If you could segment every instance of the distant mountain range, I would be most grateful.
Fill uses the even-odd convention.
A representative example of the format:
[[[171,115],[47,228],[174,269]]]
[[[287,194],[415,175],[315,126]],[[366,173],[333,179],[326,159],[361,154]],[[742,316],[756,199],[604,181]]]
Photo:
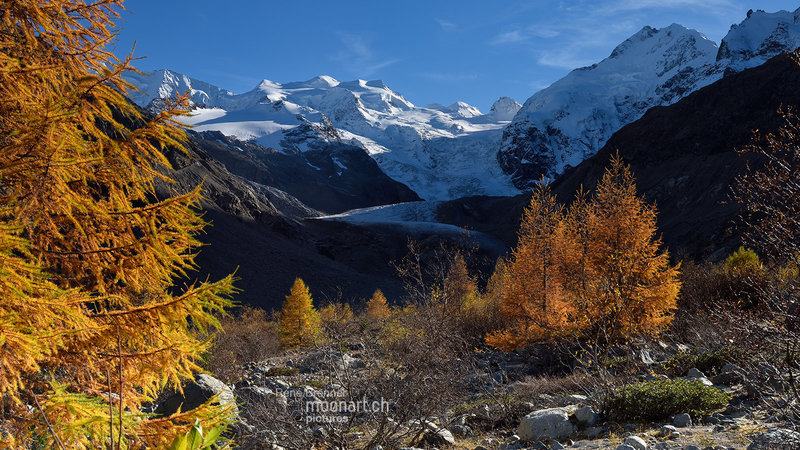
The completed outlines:
[[[164,101],[177,93],[188,92],[196,108],[188,122],[198,131],[219,131],[225,135],[287,153],[301,153],[345,144],[364,149],[388,176],[404,184],[425,200],[446,200],[473,195],[513,195],[528,188],[542,176],[553,177],[596,153],[618,129],[642,116],[649,108],[672,104],[691,93],[730,74],[760,65],[773,56],[800,46],[800,10],[789,12],[751,11],[741,23],[732,27],[719,46],[695,30],[675,24],[659,30],[647,26],[616,47],[609,57],[596,64],[576,70],[529,98],[523,106],[508,97],[500,98],[486,115],[467,103],[417,107],[379,80],[342,82],[323,75],[307,81],[280,84],[266,79],[250,91],[240,95],[167,69],[128,77],[140,91],[132,97],[139,105],[153,110],[163,107]]]
[[[281,84],[265,80],[248,93],[236,94],[167,69],[140,76],[133,74],[128,77],[140,91],[132,97],[138,104],[151,110],[162,108],[165,100],[179,93],[189,92],[196,109],[186,123],[194,126],[196,131],[215,131],[285,153],[300,153],[344,144],[359,147],[372,157],[387,175],[408,186],[424,199],[439,200],[479,194],[512,195],[520,192],[512,185],[510,177],[502,172],[496,158],[496,152],[503,129],[522,105],[509,98],[500,98],[488,114],[482,114],[477,108],[462,102],[447,106],[435,104],[424,107],[415,106],[379,80],[340,82],[324,75],[307,81]]]

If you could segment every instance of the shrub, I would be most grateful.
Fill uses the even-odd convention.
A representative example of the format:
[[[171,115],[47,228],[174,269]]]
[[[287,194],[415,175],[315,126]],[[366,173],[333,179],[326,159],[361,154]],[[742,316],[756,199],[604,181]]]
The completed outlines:
[[[664,365],[668,375],[675,376],[679,376],[684,374],[691,368],[696,368],[707,375],[715,374],[719,372],[723,366],[729,363],[740,363],[744,356],[742,350],[733,346],[724,346],[712,351],[700,351],[680,352],[671,357]]]
[[[706,386],[699,381],[691,381],[680,379],[674,380],[658,380],[635,383],[621,387],[613,393],[606,408],[608,416],[615,420],[627,422],[656,422],[666,420],[671,416],[682,413],[688,413],[694,417],[701,417],[708,414],[712,411],[726,405],[730,399],[729,395],[715,388]]]
[[[723,264],[727,270],[732,271],[759,272],[765,270],[764,269],[757,254],[752,250],[741,246],[739,249],[725,259]]]
[[[264,310],[250,307],[244,307],[235,315],[221,320],[224,331],[216,336],[206,359],[205,369],[224,381],[229,383],[237,381],[241,375],[241,371],[246,364],[252,362],[259,362],[280,353],[280,338],[275,321],[272,321]]]

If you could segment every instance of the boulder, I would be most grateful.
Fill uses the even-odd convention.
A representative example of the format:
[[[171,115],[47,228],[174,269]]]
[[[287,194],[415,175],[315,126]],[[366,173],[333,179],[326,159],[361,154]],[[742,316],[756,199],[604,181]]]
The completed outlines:
[[[687,377],[694,378],[705,378],[706,376],[699,369],[695,368],[691,368],[687,373]]]
[[[659,435],[666,437],[672,436],[673,433],[678,433],[678,432],[676,427],[672,425],[665,425],[660,428]]]
[[[429,421],[424,421],[425,431],[419,443],[428,446],[432,446],[436,447],[455,444],[455,440],[452,433],[446,429],[435,424]]]
[[[592,427],[598,423],[600,419],[599,414],[595,411],[593,407],[589,406],[585,406],[576,410],[574,414],[577,421],[580,426],[585,427]]]
[[[673,426],[680,428],[692,427],[692,420],[690,415],[686,413],[676,415],[673,421]]]
[[[744,369],[734,364],[727,364],[721,368],[720,374],[712,378],[713,383],[717,385],[722,385],[729,386],[742,383],[746,380]]]
[[[364,367],[363,361],[348,354],[329,350],[322,350],[310,354],[298,365],[303,373],[310,373],[319,371],[323,369],[337,371],[343,371],[352,369],[356,369]]]
[[[550,408],[532,412],[521,419],[516,433],[522,441],[535,441],[541,439],[558,439],[570,436],[575,433],[575,428],[569,420],[569,413],[567,409],[561,408]]]
[[[182,387],[183,393],[176,392],[165,400],[158,404],[155,410],[156,415],[168,416],[180,411],[188,411],[198,407],[217,396],[217,402],[223,406],[230,407],[238,415],[238,411],[233,393],[229,387],[220,380],[206,374],[198,374],[194,381],[189,383]]]
[[[646,442],[641,438],[637,436],[630,436],[625,439],[624,444],[629,446],[637,450],[646,450],[647,446]]]

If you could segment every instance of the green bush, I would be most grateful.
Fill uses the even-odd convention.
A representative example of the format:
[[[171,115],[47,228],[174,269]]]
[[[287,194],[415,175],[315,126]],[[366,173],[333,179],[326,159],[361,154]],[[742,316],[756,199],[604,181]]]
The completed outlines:
[[[712,351],[703,351],[699,352],[695,350],[688,352],[681,351],[673,356],[663,364],[663,369],[667,375],[675,377],[685,375],[690,368],[696,368],[708,376],[718,374],[723,366],[729,363],[740,363],[743,358],[742,350],[732,346],[724,346]]]
[[[726,405],[731,400],[729,395],[715,388],[706,386],[700,382],[677,379],[675,380],[658,380],[635,383],[617,389],[612,395],[607,408],[607,413],[612,419],[622,422],[656,422],[666,420],[671,416],[682,413],[688,413],[696,418],[706,415],[713,411]]]

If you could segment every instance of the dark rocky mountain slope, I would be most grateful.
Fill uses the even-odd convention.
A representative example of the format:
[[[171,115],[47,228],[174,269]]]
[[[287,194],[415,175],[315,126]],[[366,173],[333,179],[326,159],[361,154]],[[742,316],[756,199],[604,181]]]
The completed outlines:
[[[639,190],[650,201],[656,202],[659,210],[659,226],[665,243],[675,256],[721,258],[738,245],[737,232],[729,229],[737,211],[736,204],[726,204],[731,182],[746,166],[748,158],[741,158],[734,150],[752,142],[753,129],[765,133],[776,130],[783,122],[778,110],[783,105],[800,105],[800,70],[787,55],[781,55],[758,67],[732,74],[692,94],[670,106],[652,108],[641,118],[616,132],[598,153],[556,179],[553,185],[554,191],[562,201],[568,201],[580,186],[592,188],[613,154],[618,151],[634,172]],[[443,205],[438,212],[441,220],[494,234],[513,246],[520,216],[529,199],[529,194],[510,198],[476,197],[461,199]]]
[[[236,297],[239,302],[269,309],[279,308],[295,277],[302,277],[310,287],[318,305],[328,300],[349,300],[368,297],[379,287],[394,301],[403,294],[402,285],[390,263],[401,259],[406,254],[408,238],[434,244],[446,239],[432,231],[399,229],[385,224],[358,224],[312,219],[322,213],[297,199],[296,194],[318,208],[330,211],[373,204],[382,201],[396,202],[415,197],[407,188],[387,178],[363,151],[359,150],[378,172],[377,176],[369,172],[351,175],[357,181],[350,186],[330,183],[323,178],[304,178],[303,164],[275,155],[262,165],[248,165],[245,158],[234,158],[237,146],[254,152],[266,149],[239,142],[224,143],[212,135],[191,133],[186,153],[171,151],[168,156],[175,170],[172,176],[178,183],[158,186],[162,196],[172,191],[183,192],[203,182],[205,200],[202,205],[205,220],[211,222],[200,239],[205,243],[196,260],[199,270],[190,277],[217,279],[235,271],[241,291]],[[240,173],[293,190],[291,193],[255,182],[230,172],[226,165],[236,168]],[[360,156],[347,154],[348,148],[338,155],[349,164],[359,161]],[[326,160],[314,161],[323,166]],[[488,259],[497,258],[494,252]],[[356,192],[365,192],[360,198]]]

